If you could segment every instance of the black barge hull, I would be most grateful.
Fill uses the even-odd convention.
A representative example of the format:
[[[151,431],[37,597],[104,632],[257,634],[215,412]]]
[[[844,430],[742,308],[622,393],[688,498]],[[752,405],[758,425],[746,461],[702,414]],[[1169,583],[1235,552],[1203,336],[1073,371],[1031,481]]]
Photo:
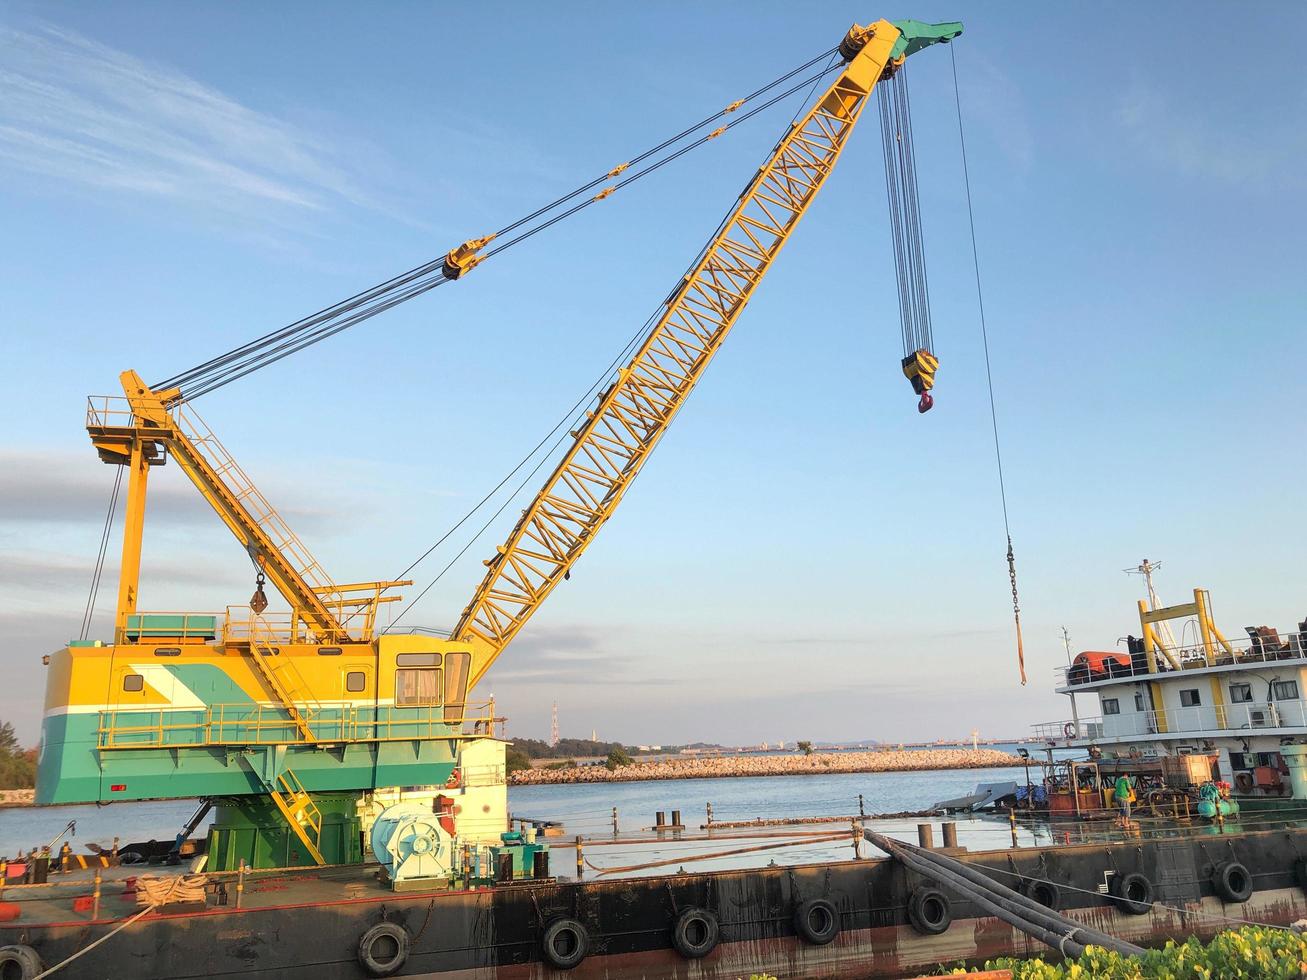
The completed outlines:
[[[380,975],[496,980],[569,977],[603,980],[678,976],[727,980],[764,972],[783,978],[905,977],[956,962],[976,963],[996,956],[1037,954],[1048,950],[998,919],[982,916],[964,900],[952,898],[951,923],[938,935],[925,935],[909,923],[908,905],[923,879],[886,858],[856,861],[616,880],[529,882],[470,891],[390,893],[360,868],[272,874],[249,880],[240,910],[231,905],[173,914],[150,913],[59,972],[63,978],[285,978],[289,980],[349,980]],[[957,856],[1008,886],[1037,879],[1058,886],[1041,893],[1072,917],[1143,946],[1213,934],[1242,920],[1284,925],[1307,916],[1302,855],[1307,855],[1307,830],[1289,830],[970,853]],[[36,951],[46,968],[59,963],[122,923],[133,909],[107,889],[102,920],[73,911],[69,890],[4,894],[24,908],[20,919],[0,924],[0,944],[22,944]],[[359,960],[362,935],[382,922],[400,926],[411,940],[406,960],[393,974],[370,972]],[[688,959],[672,947],[672,930],[677,917],[692,907],[710,911],[720,923],[720,943],[703,959]],[[544,962],[542,940],[551,923],[566,917],[584,925],[590,953],[566,974]],[[796,931],[796,909],[810,899],[826,899],[838,910],[839,932],[831,942],[816,946]],[[1155,905],[1133,913],[1108,892],[1111,881],[1131,873],[1147,877]],[[1247,868],[1253,894],[1242,903],[1220,895],[1217,871],[1232,860]]]

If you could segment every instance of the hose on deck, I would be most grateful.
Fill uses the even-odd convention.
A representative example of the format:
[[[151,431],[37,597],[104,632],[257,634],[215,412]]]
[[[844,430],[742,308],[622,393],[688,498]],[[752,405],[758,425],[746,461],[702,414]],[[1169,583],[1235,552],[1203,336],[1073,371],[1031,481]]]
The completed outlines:
[[[886,837],[873,831],[864,829],[864,838],[910,869],[926,877],[948,885],[977,906],[1070,958],[1078,957],[1089,944],[1130,956],[1139,956],[1145,952],[1142,948],[1068,918],[1013,890],[954,858]]]

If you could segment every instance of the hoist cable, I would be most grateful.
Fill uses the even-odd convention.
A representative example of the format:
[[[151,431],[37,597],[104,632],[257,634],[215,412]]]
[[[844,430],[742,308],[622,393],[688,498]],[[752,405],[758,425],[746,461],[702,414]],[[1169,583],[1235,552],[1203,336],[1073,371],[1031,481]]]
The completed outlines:
[[[956,62],[953,46],[949,45],[955,91],[955,101],[965,185],[977,296],[996,462],[1007,547],[1006,556],[1011,587],[1020,679],[1023,686],[1027,683],[1025,668],[1015,561],[1009,518],[993,381],[975,229],[973,209]]]
[[[920,350],[934,350],[929,305],[929,292],[924,255],[924,241],[918,191],[909,92],[905,66],[901,66],[896,73],[878,87],[878,106],[880,115],[887,198],[897,279],[904,358]]]
[[[353,314],[340,329],[351,326],[396,304],[384,301],[354,313],[367,304],[388,299],[395,291],[404,290],[399,303],[443,282],[444,255],[318,312],[265,335],[154,385],[155,389],[181,388],[183,398],[191,399],[207,393],[338,332],[339,316]],[[834,47],[777,78],[734,103],[639,154],[626,163],[500,229],[495,235],[502,236],[528,224],[636,164],[650,158],[803,72],[834,53]],[[682,150],[620,183],[620,187],[682,155]],[[756,109],[722,127],[722,132],[760,111]],[[499,247],[497,251],[528,238],[533,231]],[[563,214],[565,218],[593,202],[589,200]],[[427,280],[421,288],[409,288],[436,272],[435,281]],[[541,230],[562,219],[555,217],[536,230]],[[698,146],[712,137],[705,137],[692,145]],[[774,104],[779,98],[770,100],[763,108]]]
[[[96,604],[113,523],[118,498],[121,486],[124,468],[120,466],[117,470],[98,550],[96,562],[79,635],[79,640],[87,640]]]
[[[429,592],[486,531],[553,455],[571,432],[566,429],[559,435],[559,429],[578,416],[578,411],[604,384],[623,360],[627,358],[645,335],[662,311],[661,305],[633,335],[596,380],[562,416],[554,426],[505,476],[502,480],[395,579],[400,580],[435,551],[494,496],[513,476],[534,457],[550,438],[558,434],[553,444],[532,469],[517,485],[495,512],[444,567],[392,620],[383,632],[387,632]]]

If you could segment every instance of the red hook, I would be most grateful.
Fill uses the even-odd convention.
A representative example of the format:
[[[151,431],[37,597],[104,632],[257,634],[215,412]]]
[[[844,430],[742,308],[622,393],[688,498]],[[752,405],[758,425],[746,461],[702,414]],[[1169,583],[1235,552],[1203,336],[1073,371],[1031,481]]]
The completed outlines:
[[[929,392],[923,392],[918,403],[918,411],[921,415],[927,412],[934,406],[934,400]]]

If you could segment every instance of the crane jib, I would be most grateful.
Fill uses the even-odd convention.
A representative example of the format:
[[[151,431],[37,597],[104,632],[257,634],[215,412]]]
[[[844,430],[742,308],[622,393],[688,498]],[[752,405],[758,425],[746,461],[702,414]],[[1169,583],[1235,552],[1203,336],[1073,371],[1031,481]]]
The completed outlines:
[[[834,166],[874,87],[910,53],[928,44],[951,40],[960,33],[960,25],[942,25],[909,35],[884,20],[867,28],[852,28],[840,48],[848,65],[776,146],[692,269],[670,294],[665,309],[634,356],[576,430],[571,446],[487,566],[486,574],[451,635],[469,642],[474,652],[471,684],[475,684],[571,567],[612,512],[731,329],[745,305]]]

